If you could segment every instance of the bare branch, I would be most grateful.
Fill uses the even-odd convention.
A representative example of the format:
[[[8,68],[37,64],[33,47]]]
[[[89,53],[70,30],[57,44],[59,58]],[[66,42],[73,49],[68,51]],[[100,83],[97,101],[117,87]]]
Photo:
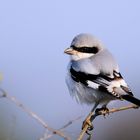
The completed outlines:
[[[46,129],[51,132],[50,134],[46,133],[46,135],[44,132],[44,138],[40,138],[40,140],[46,140],[50,138],[56,134],[57,135],[58,135],[66,140],[70,140],[71,139],[62,132],[65,128],[66,128],[72,124],[76,121],[82,118],[81,116],[76,118],[77,119],[74,119],[70,121],[63,126],[59,129],[57,130],[52,128],[48,126],[44,120],[40,118],[37,114],[33,112],[29,109],[26,107],[19,101],[13,96],[12,96],[7,93],[2,89],[0,89],[0,90],[1,91],[0,98],[5,98],[9,100],[14,103],[14,104],[20,108],[30,116],[33,118]],[[95,113],[91,112],[90,113],[87,118],[88,119],[90,120],[92,116],[92,120],[94,120],[97,116],[102,115],[106,115],[108,113],[112,113],[121,111],[134,108],[134,109],[138,108],[138,106],[131,104],[132,105],[124,106],[125,107],[111,109],[107,112],[103,110],[102,110],[97,113],[96,111]],[[85,124],[83,129],[80,134],[77,140],[82,140],[84,136],[88,130],[89,126],[88,124]],[[89,135],[88,140],[91,140],[92,135]]]
[[[97,113],[93,114],[95,113],[91,112],[90,113],[87,118],[88,119],[90,119],[92,116],[93,121],[97,116],[102,115],[106,115],[108,113],[112,113],[126,110],[134,108],[132,109],[135,109],[139,107],[133,104],[132,104],[124,107],[123,107],[111,109],[107,112],[102,110]],[[86,133],[87,130],[88,132],[88,126],[89,128],[88,124],[86,124],[80,134],[77,140],[82,140],[84,136]],[[88,139],[90,140],[90,135]]]
[[[19,101],[13,96],[12,96],[7,93],[2,89],[0,89],[1,93],[0,98],[4,97],[9,100],[13,102],[14,104],[20,108],[30,116],[36,120],[40,124],[45,128],[52,132],[54,134],[60,135],[59,136],[64,138],[66,140],[70,140],[70,138],[64,135],[63,132],[62,132],[58,130],[56,130],[48,126],[44,120],[35,113],[31,111],[31,110],[26,107]]]
[[[76,118],[72,120],[71,120],[63,126],[57,130],[62,130],[66,128],[75,122],[81,119],[83,117],[81,116],[80,116]]]
[[[63,130],[71,125],[75,122],[81,119],[83,117],[81,116],[80,116],[76,118],[72,120],[71,120],[65,124],[65,125],[58,129],[59,131],[63,131]],[[45,132],[41,138],[38,140],[46,140],[52,137],[53,136],[55,135],[53,134],[48,134],[48,132]]]

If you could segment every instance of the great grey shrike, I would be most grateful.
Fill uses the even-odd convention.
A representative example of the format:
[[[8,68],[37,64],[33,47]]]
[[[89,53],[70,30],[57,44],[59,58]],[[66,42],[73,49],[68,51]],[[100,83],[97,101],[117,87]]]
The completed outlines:
[[[92,111],[95,110],[98,105],[102,105],[102,108],[106,108],[107,105],[110,101],[118,99],[119,100],[126,100],[138,106],[140,106],[140,100],[134,97],[132,92],[123,78],[119,70],[118,64],[117,63],[113,56],[109,51],[100,41],[93,36],[89,34],[80,34],[75,37],[74,38],[69,48],[68,48],[64,51],[65,53],[70,55],[70,61],[68,67],[68,71],[66,79],[66,81],[70,94],[75,97],[77,101],[81,103],[92,104],[94,105]]]

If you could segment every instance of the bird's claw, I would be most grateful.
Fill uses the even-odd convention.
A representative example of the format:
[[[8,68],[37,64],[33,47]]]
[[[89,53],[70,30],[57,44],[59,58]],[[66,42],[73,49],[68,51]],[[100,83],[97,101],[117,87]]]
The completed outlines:
[[[91,135],[89,132],[93,130],[94,126],[93,128],[93,125],[91,121],[91,118],[86,118],[84,122],[83,121],[82,130],[84,129],[87,124],[88,126],[86,133],[89,135]]]
[[[109,109],[107,107],[103,107],[101,108],[97,108],[95,111],[96,114],[103,114],[105,116],[107,113],[109,116]]]

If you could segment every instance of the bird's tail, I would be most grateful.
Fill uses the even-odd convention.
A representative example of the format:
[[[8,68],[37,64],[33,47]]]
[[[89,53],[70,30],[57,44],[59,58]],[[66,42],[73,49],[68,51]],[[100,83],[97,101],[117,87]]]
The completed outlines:
[[[126,100],[140,107],[140,100],[131,95],[122,95],[122,99]]]

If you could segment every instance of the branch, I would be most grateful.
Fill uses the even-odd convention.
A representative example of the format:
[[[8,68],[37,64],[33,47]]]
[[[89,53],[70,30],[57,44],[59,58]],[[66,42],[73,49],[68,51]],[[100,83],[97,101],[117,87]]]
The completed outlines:
[[[63,130],[75,122],[81,119],[83,117],[81,116],[80,116],[76,118],[72,120],[71,120],[63,126],[60,128],[58,129],[62,131]]]
[[[57,135],[58,135],[66,140],[70,140],[70,138],[65,135],[62,131],[66,128],[72,124],[76,121],[82,118],[81,117],[81,116],[77,118],[70,121],[64,125],[64,126],[57,130],[52,128],[48,126],[44,120],[40,118],[37,114],[31,111],[31,110],[26,107],[19,101],[13,96],[12,96],[7,93],[2,89],[0,89],[1,92],[0,97],[1,98],[5,98],[9,100],[14,103],[14,104],[20,108],[25,112],[31,117],[33,118],[39,123],[46,129],[50,131],[53,134],[51,134],[47,136],[45,136],[45,139],[47,139],[51,137],[56,134]],[[132,104],[132,105],[127,106],[119,108],[110,109],[108,112],[102,110],[97,113],[96,111],[95,114],[92,112],[91,111],[87,118],[90,120],[92,116],[92,121],[98,116],[103,115],[105,116],[106,114],[111,113],[117,112],[125,110],[134,108],[135,109],[139,107],[137,106]],[[85,125],[79,136],[77,140],[82,140],[86,132],[87,131],[88,131],[89,126],[90,125],[86,124]],[[88,140],[91,140],[91,135],[89,135]]]
[[[2,89],[0,89],[1,92],[0,97],[1,99],[2,97],[6,98],[11,101],[17,106],[20,108],[30,116],[36,120],[38,122],[45,128],[47,129],[54,134],[60,135],[59,136],[64,138],[66,140],[70,140],[70,138],[64,135],[61,131],[53,129],[54,128],[49,127],[43,119],[42,119],[36,114],[26,107],[19,101],[13,96],[12,96],[7,93]]]
[[[81,116],[80,116],[76,118],[72,120],[71,120],[64,125],[62,127],[57,130],[62,131],[63,131],[63,130],[71,125],[75,122],[81,119],[83,117]],[[55,135],[53,134],[46,134],[48,133],[47,130],[39,140],[46,140],[52,137],[53,136]]]
[[[90,119],[92,116],[92,120],[94,120],[97,116],[102,115],[106,116],[105,115],[107,114],[117,112],[126,110],[134,108],[132,109],[135,109],[139,107],[133,104],[131,105],[129,105],[124,107],[111,109],[107,112],[102,110],[97,113],[94,114],[92,111],[88,116],[87,119]],[[89,125],[87,124],[85,124],[85,125],[79,136],[77,140],[82,140],[85,134],[88,130]],[[91,135],[90,134],[88,139],[90,140]]]

